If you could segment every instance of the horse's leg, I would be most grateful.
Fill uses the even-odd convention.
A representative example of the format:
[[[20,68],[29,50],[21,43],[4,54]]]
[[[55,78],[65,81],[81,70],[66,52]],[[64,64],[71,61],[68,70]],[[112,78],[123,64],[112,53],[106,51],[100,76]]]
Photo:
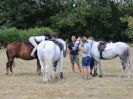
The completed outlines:
[[[131,71],[132,69],[131,64],[129,59],[128,66],[128,78],[132,77],[131,76]]]
[[[52,68],[49,68],[51,73],[52,73],[52,79],[55,80],[56,76],[55,78],[56,73],[56,69],[55,68],[57,67],[54,67],[52,62],[53,61],[49,62],[49,66]]]
[[[45,64],[44,69],[44,74],[45,72],[44,79],[44,83],[48,83],[49,80],[51,80],[51,73],[52,75],[52,79],[55,79],[55,72],[53,68],[53,64],[51,60],[50,62],[50,60],[45,58],[44,61],[45,59],[44,66]]]
[[[98,62],[94,61],[94,68],[93,66],[94,71],[93,76],[97,76],[97,63]]]
[[[38,60],[40,60],[41,70],[41,71],[43,75],[43,83],[45,83],[45,70],[44,66],[45,68],[44,61],[40,59]]]
[[[132,66],[131,65],[129,55],[126,59],[126,64],[128,67],[128,78],[132,77],[131,76]]]
[[[11,74],[9,75],[13,75],[13,72],[12,67],[14,66],[13,62],[14,64],[14,58],[11,62],[11,64],[9,68],[10,68],[10,69]]]
[[[8,76],[9,72],[9,68],[12,76],[13,73],[12,68],[13,65],[14,59],[14,58],[9,58],[8,62],[6,64],[6,73]]]
[[[98,65],[99,70],[100,74],[99,77],[103,77],[102,66],[100,61],[99,60]]]
[[[59,63],[60,69],[60,78],[63,79],[63,70],[62,69],[63,57],[60,57]],[[62,53],[62,55],[63,55],[63,54]]]
[[[121,67],[122,67],[120,75],[120,77],[123,77],[125,66],[126,65],[123,58],[121,57],[120,56],[121,63]]]
[[[43,81],[44,84],[45,82],[44,81],[45,73],[44,68],[45,64],[44,66],[44,60],[41,54],[39,53],[37,53],[38,58],[37,63],[38,61],[41,67],[41,71],[43,76],[42,82]]]
[[[58,61],[55,61],[53,64],[54,71],[56,72],[56,68],[58,63]]]
[[[41,68],[40,63],[38,58],[37,60],[37,74],[41,75]]]
[[[48,83],[48,80],[50,80],[50,75],[48,73],[48,64],[46,64],[44,68],[44,76],[43,74],[44,78],[44,80],[43,78],[44,83]]]

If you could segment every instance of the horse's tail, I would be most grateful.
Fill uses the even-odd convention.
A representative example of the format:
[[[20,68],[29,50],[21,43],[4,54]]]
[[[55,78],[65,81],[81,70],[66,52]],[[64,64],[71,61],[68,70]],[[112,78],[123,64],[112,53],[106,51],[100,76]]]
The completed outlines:
[[[6,53],[8,61],[9,61],[9,57],[8,50],[6,50]]]
[[[125,56],[127,61],[130,61],[130,56],[131,58],[130,52],[130,48],[128,46],[126,53],[126,55]]]
[[[129,45],[125,54],[125,60],[126,64],[132,68],[131,66],[130,59],[131,57],[130,48]]]
[[[126,64],[128,67],[128,77],[130,78],[133,71],[133,69],[131,63],[131,54],[130,47],[128,45],[127,52]]]

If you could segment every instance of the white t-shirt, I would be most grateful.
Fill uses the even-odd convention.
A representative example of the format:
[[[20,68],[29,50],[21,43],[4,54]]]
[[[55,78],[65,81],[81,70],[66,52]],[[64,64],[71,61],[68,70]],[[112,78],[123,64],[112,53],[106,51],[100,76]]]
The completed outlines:
[[[33,37],[35,38],[37,42],[41,42],[45,40],[45,36],[37,36]]]

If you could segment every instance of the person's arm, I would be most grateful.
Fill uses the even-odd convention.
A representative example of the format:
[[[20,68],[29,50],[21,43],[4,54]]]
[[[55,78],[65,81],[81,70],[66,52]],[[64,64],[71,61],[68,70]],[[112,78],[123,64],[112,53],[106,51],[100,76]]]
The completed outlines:
[[[81,46],[81,51],[82,51],[86,53],[88,52],[86,48],[82,48]]]
[[[79,45],[79,50],[84,52],[87,53],[88,51],[87,47],[85,45],[85,48],[81,47],[81,45]]]
[[[68,44],[68,49],[72,49],[71,44],[72,43]]]

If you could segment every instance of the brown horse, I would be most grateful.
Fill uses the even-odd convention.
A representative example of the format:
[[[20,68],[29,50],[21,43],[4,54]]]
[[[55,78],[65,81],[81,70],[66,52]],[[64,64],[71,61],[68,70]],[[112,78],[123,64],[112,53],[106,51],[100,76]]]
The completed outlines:
[[[13,67],[14,60],[15,58],[19,58],[25,60],[30,60],[37,59],[37,73],[40,74],[41,72],[41,68],[39,62],[39,60],[38,59],[31,56],[31,54],[33,47],[30,43],[18,42],[12,42],[11,44],[10,42],[7,46],[6,51],[8,62],[7,60],[6,67],[6,73],[8,76],[9,72],[9,68],[12,75],[13,74],[12,65]]]

